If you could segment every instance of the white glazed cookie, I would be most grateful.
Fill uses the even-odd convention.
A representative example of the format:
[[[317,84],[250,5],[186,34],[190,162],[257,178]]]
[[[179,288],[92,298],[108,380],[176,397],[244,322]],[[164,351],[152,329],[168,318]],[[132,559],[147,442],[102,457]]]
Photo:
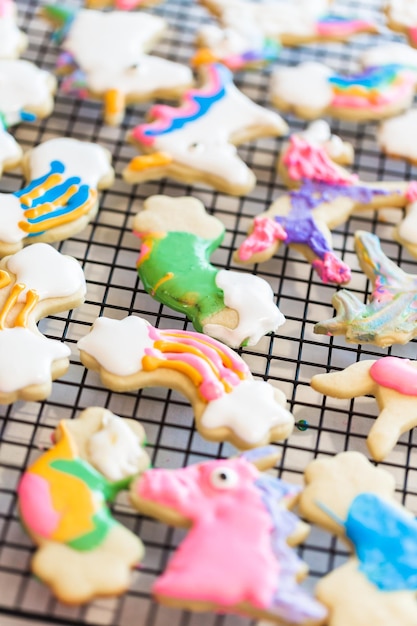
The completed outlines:
[[[202,182],[210,185],[223,192],[238,195],[248,193],[256,183],[255,176],[238,155],[235,146],[259,137],[284,135],[287,131],[287,125],[279,115],[254,103],[235,87],[231,72],[221,64],[200,65],[203,85],[185,93],[181,107],[154,105],[149,113],[150,122],[138,125],[130,132],[130,139],[145,155],[134,158],[122,173],[126,181],[132,183],[159,179],[167,176],[186,183]]]
[[[274,331],[286,321],[276,305],[272,289],[266,281],[252,274],[217,268],[210,263],[210,257],[221,244],[225,234],[225,227],[221,221],[207,213],[203,204],[197,199],[189,196],[174,198],[160,195],[148,198],[144,203],[144,210],[137,214],[132,228],[141,241],[141,252],[137,262],[138,273],[147,292],[158,301],[186,315],[192,322],[195,329],[225,343],[234,349],[244,345],[256,345],[264,335]]]
[[[19,29],[16,22],[17,14],[16,4],[12,0],[0,0],[0,59],[7,59],[16,58],[24,51],[27,46],[27,36],[21,31]]]
[[[84,275],[79,263],[72,257],[62,255],[51,246],[44,243],[38,243],[3,259],[0,264],[0,404],[9,404],[19,399],[30,401],[45,399],[50,393],[52,381],[64,374],[69,366],[70,349],[62,343],[47,338],[39,332],[36,324],[38,320],[50,314],[70,309],[80,305],[84,300],[86,289]]]
[[[403,626],[413,626],[417,623],[416,584],[417,556],[417,523],[414,515],[398,502],[395,496],[395,479],[385,470],[374,466],[360,452],[348,451],[329,458],[316,459],[309,464],[305,472],[306,486],[300,497],[299,506],[303,517],[346,540],[354,553],[348,561],[320,580],[316,588],[317,598],[329,609],[328,626],[391,626],[395,624]]]
[[[417,46],[417,4],[416,0],[388,0],[385,9],[388,27],[395,31],[402,33],[408,38],[410,45],[416,48]]]
[[[417,241],[415,229],[405,224],[412,222],[414,214],[415,183],[380,181],[369,183],[363,181],[340,165],[353,161],[353,147],[331,133],[328,124],[322,120],[316,120],[303,132],[292,135],[289,142],[282,149],[278,167],[280,174],[290,191],[276,199],[266,211],[254,218],[247,237],[241,244],[235,255],[235,260],[244,263],[255,263],[267,261],[275,254],[282,243],[291,246],[304,255],[324,283],[331,282],[342,284],[349,282],[351,275],[350,267],[333,251],[330,230],[344,221],[353,213],[365,210],[389,207],[406,208],[407,216],[396,229],[396,233],[407,233],[407,247],[412,253]]]
[[[119,321],[103,317],[97,319],[88,334],[78,342],[82,363],[88,368],[98,372],[104,385],[112,390],[121,392],[137,390],[145,387],[160,386],[174,389],[184,394],[190,401],[194,410],[197,428],[203,437],[213,441],[229,441],[241,449],[256,447],[269,442],[287,438],[292,431],[294,420],[292,414],[285,408],[286,400],[283,392],[264,381],[253,379],[248,367],[239,355],[217,341],[199,333],[189,331],[157,329],[143,319],[133,315]]]
[[[102,12],[83,8],[77,12],[64,11],[54,6],[45,6],[42,14],[54,24],[64,28],[65,34],[62,44],[63,53],[58,64],[61,73],[67,74],[62,85],[63,91],[79,93],[79,95],[102,99],[104,104],[104,116],[106,123],[115,125],[122,122],[126,105],[158,98],[177,98],[193,83],[192,73],[189,67],[162,58],[145,54],[162,36],[166,28],[166,23],[162,18],[144,13],[129,13],[121,11]]]
[[[130,583],[132,568],[138,565],[144,555],[144,548],[139,538],[112,517],[109,507],[119,492],[128,489],[132,478],[149,467],[149,459],[143,448],[145,434],[141,425],[133,419],[124,419],[103,408],[90,407],[73,420],[61,420],[53,435],[53,446],[34,461],[23,474],[18,486],[18,504],[20,516],[26,530],[37,546],[31,565],[33,573],[48,586],[60,601],[69,604],[81,604],[101,595],[116,595],[126,591]]]
[[[81,231],[97,213],[99,203],[97,190],[107,188],[112,184],[114,177],[110,153],[99,145],[70,138],[57,138],[46,141],[25,154],[23,161],[23,168],[27,182],[27,186],[12,194],[0,193],[0,256],[14,253],[24,245],[40,241],[49,243],[67,238]]]
[[[417,82],[416,67],[400,60],[404,55],[402,50],[396,50],[393,58],[389,63],[385,54],[374,53],[370,54],[365,53],[362,59],[363,70],[350,75],[336,73],[328,66],[318,62],[305,62],[293,67],[281,67],[275,70],[271,83],[271,97],[273,102],[280,110],[293,112],[304,119],[314,119],[323,115],[329,115],[342,119],[361,122],[377,120],[396,115],[410,106],[413,100]]]
[[[403,158],[417,165],[417,109],[414,108],[399,116],[386,120],[381,123],[377,132],[377,138],[380,149],[389,156],[397,158]]]
[[[377,360],[365,360],[354,363],[343,370],[324,374],[319,374],[312,377],[311,386],[316,390],[331,397],[351,399],[359,396],[371,395],[376,398],[380,413],[370,431],[367,440],[367,446],[373,458],[378,461],[382,461],[393,449],[401,435],[417,425],[416,399],[417,395],[417,362],[391,356],[387,356]]]
[[[23,154],[22,150],[12,135],[8,133],[0,122],[0,177],[3,172],[14,168],[19,165]]]
[[[31,118],[36,117],[42,118],[48,116],[52,111],[54,105],[53,96],[56,89],[56,79],[48,72],[39,68],[29,61],[14,59],[0,59],[0,81],[1,85],[0,96],[0,114],[3,124],[6,128],[25,119],[27,115]]]

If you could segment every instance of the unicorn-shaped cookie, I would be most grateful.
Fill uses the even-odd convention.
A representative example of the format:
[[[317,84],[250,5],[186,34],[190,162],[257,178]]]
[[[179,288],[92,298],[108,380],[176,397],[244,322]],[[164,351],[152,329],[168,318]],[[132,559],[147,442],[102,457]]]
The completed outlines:
[[[324,623],[326,614],[325,609],[302,590],[297,581],[305,571],[305,567],[290,546],[302,542],[307,530],[288,508],[296,499],[298,488],[259,471],[255,464],[262,460],[262,454],[270,455],[269,450],[258,449],[253,459],[252,452],[233,459],[210,461],[174,470],[156,469],[147,471],[131,485],[130,495],[133,503],[140,511],[174,525],[189,527],[188,534],[170,560],[165,570],[153,585],[152,592],[157,600],[167,605],[194,610],[213,610],[217,612],[234,612],[276,621],[280,624],[307,624],[311,626]]]
[[[346,341],[354,343],[372,343],[385,348],[395,343],[405,344],[417,335],[417,276],[405,272],[394,263],[382,252],[379,239],[376,235],[363,231],[356,231],[355,236],[355,249],[362,269],[372,283],[372,291],[368,304],[364,304],[355,294],[345,289],[339,291],[332,297],[332,304],[336,310],[336,316],[331,319],[315,324],[314,333],[330,335],[345,335]]]
[[[137,565],[143,557],[144,549],[140,539],[113,518],[108,507],[120,491],[128,489],[133,476],[149,467],[149,458],[142,448],[145,438],[144,430],[137,421],[121,418],[104,409],[94,407],[83,411],[77,419],[61,421],[54,432],[52,448],[42,454],[24,473],[18,486],[18,508],[23,525],[38,547],[32,560],[32,569],[35,575],[48,585],[60,601],[72,604],[87,602],[98,595],[120,594],[129,587],[131,568]]]
[[[397,443],[400,436],[417,425],[417,362],[392,356],[387,356],[377,360],[365,360],[354,363],[343,370],[324,374],[319,374],[312,377],[311,386],[316,390],[328,396],[350,399],[367,395],[375,396],[380,413],[370,431],[367,440],[367,446],[373,458],[378,461],[382,461],[392,450]]]
[[[12,254],[27,244],[40,241],[51,242],[67,238],[81,231],[96,214],[99,206],[97,189],[108,188],[113,182],[114,176],[110,153],[99,145],[68,138],[56,138],[45,142],[26,153],[23,162],[23,167],[28,183],[24,188],[11,194],[0,194],[0,255]]]
[[[411,46],[417,49],[417,4],[416,0],[388,0],[385,4],[385,13],[386,11],[388,26],[393,30],[405,34]]]
[[[342,223],[355,211],[388,207],[407,207],[408,216],[397,230],[402,233],[410,229],[406,224],[414,218],[414,185],[406,182],[385,182],[365,183],[337,164],[349,162],[353,157],[352,147],[331,134],[328,125],[321,120],[312,124],[305,132],[293,135],[288,145],[283,149],[279,164],[279,171],[288,186],[298,188],[278,198],[267,211],[254,219],[250,232],[235,254],[235,259],[240,262],[261,262],[273,257],[282,241],[299,250],[311,264],[324,283],[331,282],[342,284],[349,282],[351,276],[350,269],[332,250],[330,229]],[[409,230],[408,239],[414,234]]]
[[[203,80],[203,86],[186,92],[182,106],[178,107],[156,105],[149,111],[150,122],[136,126],[130,133],[130,140],[146,154],[133,159],[123,173],[125,181],[134,183],[161,178],[167,176],[186,183],[202,182],[210,185],[223,192],[238,195],[248,193],[255,185],[255,175],[238,156],[235,146],[258,137],[284,135],[287,131],[287,126],[280,116],[254,103],[233,85],[231,72],[221,64],[205,64],[199,67]]]
[[[152,326],[142,318],[130,316],[119,321],[103,317],[97,318],[88,334],[78,342],[82,363],[88,368],[99,372],[103,384],[115,391],[132,391],[151,386],[161,386],[175,389],[185,395],[192,403],[198,430],[207,439],[217,441],[230,441],[239,448],[244,449],[287,438],[293,430],[294,418],[285,407],[286,401],[283,392],[264,381],[254,379],[242,358],[224,345],[204,335],[190,331],[173,330],[162,330]]]
[[[70,349],[61,342],[46,338],[37,328],[36,322],[47,315],[74,308],[83,302],[86,290],[84,275],[80,266],[74,258],[62,255],[51,246],[44,243],[38,243],[3,259],[0,264],[0,404],[8,404],[20,399],[31,401],[44,399],[50,394],[52,381],[65,373],[69,366]]]
[[[123,120],[125,108],[128,104],[166,97],[175,98],[181,95],[193,83],[191,70],[184,65],[145,54],[162,36],[166,28],[166,23],[162,18],[144,13],[128,13],[121,11],[102,12],[83,8],[77,12],[57,6],[44,6],[42,10],[44,16],[59,28],[56,35],[59,40],[63,39],[62,48],[64,52],[59,59],[58,66],[61,73],[67,74],[62,86],[67,93],[74,92],[83,97],[101,98],[104,102],[104,118],[106,123],[116,125]]]
[[[417,82],[416,66],[414,62],[410,63],[411,54],[396,44],[388,44],[388,49],[394,50],[387,55],[382,51],[385,46],[379,46],[364,53],[360,60],[363,71],[348,75],[335,73],[330,67],[318,62],[305,62],[295,67],[281,67],[274,72],[271,83],[271,95],[273,103],[282,111],[291,111],[306,119],[314,119],[323,115],[329,115],[342,119],[365,122],[393,116],[412,105]]]
[[[216,218],[207,214],[203,205],[198,199],[191,197],[171,198],[163,195],[149,197],[144,203],[144,210],[138,213],[134,221],[133,229],[141,240],[141,251],[137,263],[138,272],[146,290],[157,300],[186,315],[197,330],[222,341],[234,348],[244,345],[254,345],[266,334],[275,330],[286,321],[275,304],[272,290],[269,284],[259,277],[250,274],[217,268],[210,264],[209,258],[222,242],[225,232],[224,224]]]
[[[0,59],[9,59],[18,57],[23,52],[27,46],[28,41],[27,36],[17,27],[17,13],[16,4],[11,0],[0,0]]]
[[[355,554],[344,564],[320,580],[316,588],[317,598],[329,608],[328,626],[391,626],[395,624],[403,626],[414,626],[417,622],[417,524],[415,516],[395,500],[395,479],[386,471],[374,466],[360,453],[351,451],[339,454],[335,457],[311,461],[305,472],[306,487],[300,498],[300,509],[303,517],[348,541]]]

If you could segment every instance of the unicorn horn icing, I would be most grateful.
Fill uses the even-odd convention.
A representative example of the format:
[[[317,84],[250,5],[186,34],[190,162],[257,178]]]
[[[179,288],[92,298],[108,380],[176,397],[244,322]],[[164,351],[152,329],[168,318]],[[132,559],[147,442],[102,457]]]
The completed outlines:
[[[288,438],[295,422],[292,414],[285,408],[286,400],[283,392],[263,380],[254,380],[246,364],[242,358],[224,345],[204,335],[190,331],[157,329],[141,318],[131,315],[122,320],[113,320],[103,317],[97,319],[89,333],[78,342],[82,363],[88,368],[98,371],[105,386],[115,391],[131,391],[152,386],[168,387],[183,393],[190,401],[194,410],[197,428],[203,437],[215,441],[229,441],[241,450]]]

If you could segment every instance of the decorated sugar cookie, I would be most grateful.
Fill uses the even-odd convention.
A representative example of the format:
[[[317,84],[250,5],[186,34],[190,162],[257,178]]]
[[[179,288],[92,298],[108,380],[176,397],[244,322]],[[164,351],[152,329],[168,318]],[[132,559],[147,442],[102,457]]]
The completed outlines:
[[[388,27],[395,31],[405,34],[411,46],[417,48],[417,4],[416,0],[387,0],[385,8],[387,19]]]
[[[143,558],[144,548],[139,538],[113,518],[108,505],[113,501],[119,492],[128,488],[133,476],[149,467],[149,458],[142,448],[145,438],[144,429],[133,419],[123,419],[104,409],[93,407],[84,411],[75,420],[61,420],[54,433],[53,446],[32,463],[23,475],[18,486],[18,508],[23,525],[37,546],[31,565],[35,575],[50,587],[59,600],[71,604],[84,603],[100,595],[120,594],[129,587],[131,570]]]
[[[1,85],[0,96],[0,118],[2,126],[6,128],[27,119],[31,120],[35,117],[42,118],[47,117],[52,111],[54,104],[53,97],[56,87],[56,81],[52,74],[39,68],[30,61],[14,59],[0,59],[0,81]]]
[[[80,266],[74,258],[62,255],[51,246],[44,243],[38,243],[5,258],[0,262],[0,404],[9,404],[19,399],[30,401],[45,399],[50,393],[52,381],[64,374],[69,366],[70,349],[61,342],[46,338],[37,328],[36,322],[47,315],[74,308],[83,302],[86,290],[84,275]]]
[[[56,138],[45,142],[26,153],[23,162],[23,167],[28,184],[22,189],[12,194],[0,193],[0,255],[11,254],[18,250],[24,245],[38,241],[51,242],[67,238],[81,231],[95,215],[98,209],[98,188],[107,188],[112,184],[114,177],[110,153],[99,145],[70,138]]]
[[[361,122],[377,120],[393,116],[408,108],[412,104],[417,82],[416,67],[407,62],[407,55],[395,51],[388,63],[385,54],[365,53],[361,59],[362,71],[352,74],[338,74],[324,64],[317,62],[305,62],[293,67],[281,67],[275,70],[271,83],[271,97],[274,104],[282,111],[291,111],[304,119],[314,119],[323,115],[330,115],[337,118]]]
[[[318,391],[329,396],[349,399],[366,395],[374,395],[380,409],[380,413],[369,433],[367,440],[368,447],[373,458],[378,461],[382,460],[389,454],[396,444],[400,436],[417,425],[417,412],[416,408],[417,390],[417,362],[391,356],[387,356],[377,360],[366,360],[357,362],[341,371],[315,375],[311,381],[311,386]]]
[[[395,496],[395,480],[387,471],[376,467],[358,452],[349,451],[330,458],[321,458],[310,462],[305,473],[306,487],[300,497],[300,511],[308,521],[318,524],[348,542],[354,552],[348,561],[320,580],[316,588],[316,596],[329,610],[328,626],[390,626],[397,624],[403,626],[414,626],[417,622],[417,606],[416,602],[417,584],[417,523],[414,515],[398,502]]]
[[[13,169],[18,166],[21,161],[23,153],[22,150],[12,135],[8,133],[0,120],[0,177],[4,170],[5,171]]]
[[[350,268],[336,254],[332,248],[330,229],[342,223],[354,212],[370,208],[377,209],[387,207],[406,207],[407,217],[398,228],[398,233],[406,233],[414,211],[415,183],[380,182],[372,183],[362,182],[358,177],[339,165],[353,160],[353,150],[351,145],[341,141],[339,137],[332,135],[327,124],[321,120],[310,125],[306,131],[292,136],[288,145],[283,148],[279,164],[279,170],[287,185],[297,188],[275,200],[268,210],[254,219],[249,235],[240,246],[235,255],[237,262],[254,263],[266,261],[274,255],[282,242],[299,250],[311,264],[324,283],[332,282],[343,284],[349,282],[351,275]],[[414,246],[414,232],[410,230],[406,236],[410,246]]]
[[[336,310],[336,316],[330,319],[316,324],[314,328],[315,333],[330,335],[345,335],[346,341],[354,343],[372,343],[385,348],[395,343],[405,344],[417,335],[417,276],[405,272],[387,257],[382,250],[377,235],[358,230],[355,234],[355,249],[362,269],[372,283],[372,292],[366,305],[356,295],[348,290],[344,289],[334,294],[331,302]]]
[[[256,464],[262,461],[262,453],[269,455],[269,449],[257,449],[254,459],[252,452],[233,459],[210,461],[175,470],[157,469],[149,470],[132,483],[130,492],[133,504],[141,511],[175,526],[185,526],[189,528],[187,535],[169,561],[165,570],[152,586],[152,593],[157,600],[169,606],[197,611],[208,610],[224,613],[235,613],[268,619],[283,625],[295,624],[312,626],[325,623],[326,610],[299,586],[298,581],[306,572],[306,567],[291,547],[303,540],[308,529],[289,509],[297,498],[298,488],[258,470]]]
[[[238,155],[235,146],[259,137],[284,135],[287,131],[287,125],[280,116],[254,103],[234,86],[231,72],[222,64],[206,64],[199,67],[202,77],[202,87],[186,92],[181,107],[154,105],[149,112],[150,122],[138,125],[130,132],[130,141],[146,154],[133,159],[122,174],[127,182],[134,183],[159,179],[167,176],[186,183],[200,182],[210,185],[223,192],[238,195],[248,193],[255,185],[255,176]]]
[[[141,241],[141,249],[137,264],[138,273],[148,293],[157,300],[186,315],[192,322],[196,330],[221,341],[234,348],[244,345],[254,345],[266,334],[274,331],[286,321],[275,304],[273,292],[269,284],[261,278],[251,274],[216,268],[209,261],[210,257],[223,241],[225,230],[223,223],[216,218],[207,214],[203,205],[198,199],[190,197],[172,198],[160,195],[148,198],[144,203],[144,210],[137,214],[132,228]]]
[[[166,28],[166,23],[162,18],[144,13],[128,13],[121,11],[102,12],[83,8],[77,12],[52,5],[43,7],[42,14],[59,29],[55,35],[62,43],[63,52],[58,64],[61,73],[66,75],[61,88],[68,93],[76,93],[82,97],[102,98],[104,106],[104,118],[107,124],[119,125],[124,117],[125,108],[128,104],[150,100],[156,98],[177,98],[193,83],[191,70],[186,66],[158,57],[145,54],[162,36]]]
[[[27,36],[17,27],[17,11],[15,3],[11,0],[0,0],[0,59],[11,59],[16,58],[27,48]]]
[[[287,438],[292,431],[294,420],[290,412],[285,408],[286,400],[283,392],[264,381],[253,379],[245,362],[229,348],[215,340],[196,332],[176,330],[161,330],[152,326],[143,319],[135,316],[129,316],[120,321],[103,317],[97,318],[88,334],[78,342],[82,362],[87,368],[98,371],[104,385],[114,391],[132,391],[151,386],[160,386],[175,389],[185,395],[193,406],[198,430],[205,438],[215,441],[229,441],[239,448],[244,449]]]

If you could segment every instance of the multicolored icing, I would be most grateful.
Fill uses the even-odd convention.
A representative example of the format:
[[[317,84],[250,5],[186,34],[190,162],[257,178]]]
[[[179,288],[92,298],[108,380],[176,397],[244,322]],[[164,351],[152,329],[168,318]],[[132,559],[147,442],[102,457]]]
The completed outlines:
[[[195,198],[172,198],[165,196],[153,196],[145,201],[144,210],[137,215],[134,222],[134,231],[141,240],[141,249],[137,264],[138,273],[147,292],[160,302],[186,315],[198,332],[203,332],[235,348],[244,345],[254,345],[266,334],[275,330],[286,321],[274,302],[273,293],[268,283],[258,277],[229,270],[220,270],[208,262],[210,257],[223,241],[225,229],[220,221],[206,213],[203,204]],[[234,311],[234,319],[227,324],[223,317],[228,309]]]
[[[43,399],[50,394],[52,380],[66,371],[69,365],[70,349],[62,343],[45,338],[38,330],[36,324],[38,317],[75,307],[83,301],[85,293],[85,282],[82,270],[75,259],[62,255],[49,245],[42,243],[38,243],[4,259],[0,265],[0,403],[8,404],[20,398],[36,400]]]
[[[294,110],[296,114],[309,119],[327,114],[344,119],[352,119],[359,115],[362,121],[389,117],[411,105],[417,82],[415,69],[393,62],[378,66],[367,67],[360,72],[349,75],[337,75],[326,65],[316,62],[306,62],[294,67],[285,67],[276,69],[272,78],[272,100],[279,109]]]
[[[294,421],[292,416],[285,408],[285,398],[281,392],[264,381],[253,379],[247,366],[239,356],[224,345],[204,335],[189,331],[156,329],[140,317],[130,316],[122,320],[113,320],[103,317],[97,319],[89,333],[78,342],[83,364],[90,368],[98,370],[105,385],[116,390],[135,390],[153,385],[175,388],[184,393],[190,400],[193,406],[198,428],[205,438],[223,440],[230,438],[244,448],[261,445],[266,441],[285,438],[290,434]]]
[[[301,250],[324,283],[332,282],[343,284],[349,282],[351,275],[350,269],[333,251],[328,228],[336,226],[348,218],[351,213],[364,208],[378,208],[394,206],[407,206],[410,202],[408,198],[408,183],[363,183],[355,176],[334,162],[344,157],[344,145],[342,141],[335,142],[328,126],[325,133],[325,123],[321,121],[313,124],[306,132],[292,136],[281,157],[280,167],[288,185],[298,185],[299,188],[276,200],[266,212],[254,219],[252,231],[240,246],[235,256],[239,262],[258,262],[267,260],[273,256],[282,241],[289,245],[301,246]]]
[[[129,183],[168,176],[189,182],[204,182],[228,193],[239,195],[250,190],[255,184],[254,175],[238,156],[234,143],[239,137],[239,143],[256,137],[285,134],[287,126],[280,116],[254,103],[233,85],[231,72],[222,64],[205,64],[199,67],[203,77],[203,86],[186,92],[181,107],[155,105],[150,111],[149,116],[152,121],[135,127],[130,134],[131,139],[142,151],[153,154],[163,154],[166,158],[166,166],[149,164],[149,155],[134,158],[122,174]]]
[[[110,161],[110,154],[99,145],[68,138],[58,138],[47,141],[32,149],[25,158],[26,169],[30,182],[22,189],[11,194],[0,194],[0,255],[8,254],[18,251],[23,245],[37,241],[59,241],[82,230],[95,214],[98,207],[97,187],[108,187],[113,181],[114,176]]]
[[[210,461],[175,470],[155,469],[145,472],[139,480],[132,484],[131,495],[134,505],[145,511],[151,504],[152,515],[164,519],[164,511],[171,512],[192,527],[170,560],[164,572],[154,583],[152,591],[156,598],[165,601],[173,600],[187,608],[212,608],[217,611],[243,613],[296,624],[321,624],[326,614],[326,610],[299,587],[296,580],[303,563],[287,543],[288,538],[296,532],[299,519],[286,507],[285,500],[293,498],[298,488],[261,473],[243,456],[234,459]]]
[[[360,343],[373,343],[384,348],[395,343],[405,344],[417,335],[417,277],[403,271],[383,253],[377,236],[363,231],[358,231],[355,235],[355,247],[362,270],[372,282],[372,292],[368,304],[364,304],[352,293],[347,290],[341,290],[333,296],[332,303],[336,310],[336,316],[329,320],[317,323],[314,328],[315,333],[331,335],[345,335],[347,342]]]
[[[329,625],[334,626],[345,626],[349,624],[377,624],[383,626],[390,623],[413,625],[417,617],[415,598],[417,590],[417,523],[415,517],[395,500],[395,482],[393,477],[384,470],[374,467],[362,454],[355,452],[344,452],[330,459],[320,459],[312,462],[306,469],[306,488],[300,498],[300,509],[306,518],[348,540],[355,553],[347,562],[323,578],[316,588],[317,597],[329,607]],[[352,592],[357,600],[352,603]]]
[[[56,88],[56,81],[52,74],[39,68],[31,62],[25,60],[5,59],[0,59],[0,82],[2,87],[0,91],[0,118],[2,126],[6,128],[22,121],[32,120],[36,117],[42,118],[48,116],[53,108],[53,94]]]
[[[0,0],[0,59],[9,59],[18,57],[23,52],[27,45],[27,36],[19,30],[16,21],[16,16],[17,12],[15,3],[11,0]]]
[[[66,576],[64,572],[60,572],[55,583],[43,571],[41,554],[46,545],[60,544],[72,551],[94,555],[102,550],[110,552],[111,560],[110,567],[129,570],[143,550],[140,540],[120,525],[112,516],[108,506],[120,491],[128,489],[133,476],[147,467],[150,463],[141,446],[143,439],[125,421],[105,410],[92,408],[85,411],[75,422],[61,420],[54,436],[54,445],[34,462],[23,475],[18,486],[18,504],[22,523],[39,547],[34,562],[35,573],[47,582],[60,597]],[[117,535],[129,533],[133,555],[125,561],[125,554],[117,552]],[[103,438],[106,442],[107,461],[97,469],[85,451],[93,450],[93,459],[103,447]],[[90,590],[86,584],[86,598],[100,592],[100,583],[94,588]],[[131,464],[126,472],[124,454],[130,451]],[[83,560],[81,556],[78,565],[78,576],[83,580]],[[68,566],[66,562],[54,565],[57,571]],[[71,600],[86,601],[84,597],[71,597]],[[110,477],[104,470],[110,468]],[[112,548],[111,539],[116,542]],[[96,562],[100,568],[100,559]],[[114,474],[119,478],[115,481]]]
[[[367,395],[376,397],[380,412],[372,426],[367,439],[367,446],[373,458],[378,461],[382,460],[393,450],[402,434],[411,430],[417,423],[417,417],[415,409],[415,403],[417,395],[417,362],[390,356],[375,360],[363,360],[355,363],[340,371],[315,375],[311,381],[311,386],[317,391],[329,396],[350,399]]]
[[[64,92],[75,93],[82,97],[98,97],[104,100],[104,115],[106,123],[115,124],[121,123],[124,114],[125,106],[132,102],[138,102],[160,97],[177,97],[193,83],[191,70],[184,65],[145,54],[165,32],[166,24],[162,18],[144,13],[126,13],[122,11],[102,12],[83,8],[77,12],[61,14],[55,6],[47,6],[42,9],[44,16],[59,28],[63,52],[58,62],[60,73],[66,75],[63,85]]]

